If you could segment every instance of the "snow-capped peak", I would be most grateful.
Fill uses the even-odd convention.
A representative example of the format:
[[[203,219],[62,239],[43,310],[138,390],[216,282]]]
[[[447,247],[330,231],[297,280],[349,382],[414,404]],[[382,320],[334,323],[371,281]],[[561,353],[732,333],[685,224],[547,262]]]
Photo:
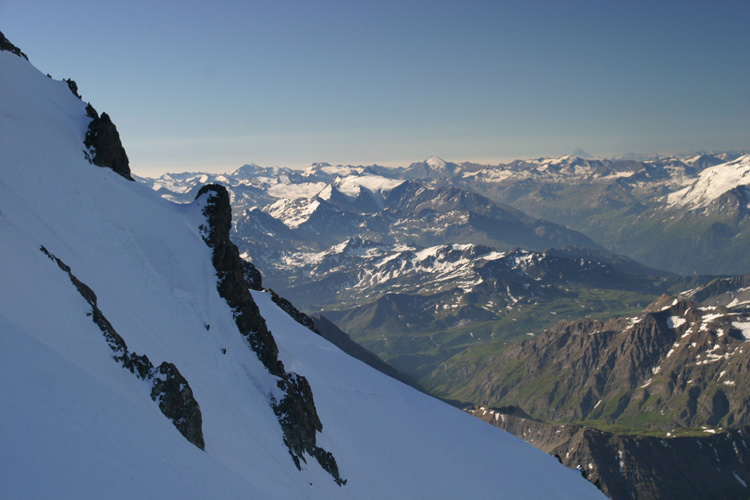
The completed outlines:
[[[424,163],[434,170],[446,170],[446,163],[443,159],[436,156],[430,156]]]
[[[719,165],[707,168],[700,173],[698,179],[689,186],[673,193],[668,196],[668,205],[676,207],[686,207],[693,209],[706,206],[726,192],[736,187],[750,184],[750,154]]]
[[[393,179],[371,174],[363,174],[361,175],[351,175],[343,177],[339,177],[335,182],[336,185],[342,192],[351,196],[355,196],[360,194],[362,187],[373,193],[382,193],[392,189],[405,182],[399,179]]]

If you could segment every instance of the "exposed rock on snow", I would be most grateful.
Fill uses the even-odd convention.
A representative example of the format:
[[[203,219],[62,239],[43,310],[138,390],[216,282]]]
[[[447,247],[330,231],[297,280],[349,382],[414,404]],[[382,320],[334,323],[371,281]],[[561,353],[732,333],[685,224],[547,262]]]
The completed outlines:
[[[347,480],[341,479],[335,457],[316,444],[316,433],[322,431],[322,424],[316,410],[310,385],[305,378],[292,372],[287,372],[278,357],[278,347],[246,285],[246,268],[237,248],[229,239],[231,224],[231,208],[228,191],[221,185],[209,184],[200,189],[196,199],[203,204],[203,213],[206,217],[206,225],[201,227],[205,243],[213,249],[213,263],[219,279],[217,288],[220,294],[234,311],[235,319],[239,329],[270,373],[280,378],[277,385],[284,395],[278,398],[271,393],[271,405],[281,425],[284,435],[283,439],[297,468],[301,469],[301,461],[305,462],[305,453],[315,458],[324,470],[330,473],[338,485],[345,485]]]
[[[280,308],[286,312],[296,321],[317,334],[321,334],[316,328],[313,319],[300,311],[288,300],[280,296],[274,290],[268,290],[272,298],[273,302],[277,304]]]
[[[172,421],[175,426],[186,439],[203,450],[205,445],[202,429],[202,417],[199,404],[195,399],[188,383],[173,363],[163,362],[156,369],[145,354],[141,355],[129,351],[125,342],[99,308],[96,295],[93,290],[76,277],[68,266],[42,246],[40,250],[53,261],[66,273],[77,290],[93,309],[90,315],[102,332],[109,346],[115,354],[114,359],[130,372],[152,384],[150,396],[158,405],[163,414]]]
[[[2,32],[0,32],[0,51],[8,51],[20,57],[22,57],[28,61],[28,57],[17,47],[6,38]]]
[[[87,149],[86,156],[89,161],[97,166],[110,168],[117,173],[129,180],[133,180],[130,171],[128,158],[120,139],[119,133],[107,113],[102,113],[100,117],[92,106],[88,105],[87,112],[92,118],[85,137],[84,144]]]
[[[240,332],[245,335],[253,350],[271,374],[281,377],[285,372],[283,365],[278,359],[278,347],[246,286],[244,267],[237,248],[228,238],[231,225],[231,209],[227,189],[220,185],[210,184],[201,188],[196,199],[203,204],[203,213],[206,217],[206,225],[201,226],[204,241],[212,250],[212,261],[217,273],[219,294],[224,298],[235,313],[235,319]]]

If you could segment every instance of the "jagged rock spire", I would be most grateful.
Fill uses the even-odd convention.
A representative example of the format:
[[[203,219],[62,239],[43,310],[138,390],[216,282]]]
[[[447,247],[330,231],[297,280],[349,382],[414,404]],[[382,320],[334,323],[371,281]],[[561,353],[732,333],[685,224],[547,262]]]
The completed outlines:
[[[107,113],[102,113],[100,117],[95,109],[89,104],[86,109],[87,113],[92,119],[89,125],[84,141],[87,150],[86,155],[90,162],[98,166],[110,168],[120,175],[129,180],[134,180],[131,175],[128,158],[116,127]]]
[[[0,50],[12,52],[20,57],[22,57],[28,61],[28,57],[21,50],[8,40],[2,32],[0,32]]]

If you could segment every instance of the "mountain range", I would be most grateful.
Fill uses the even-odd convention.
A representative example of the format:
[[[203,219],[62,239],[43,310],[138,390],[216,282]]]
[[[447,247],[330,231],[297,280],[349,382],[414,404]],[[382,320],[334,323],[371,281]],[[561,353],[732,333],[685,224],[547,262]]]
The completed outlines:
[[[545,158],[492,165],[447,162],[435,157],[403,168],[315,165],[304,171],[248,165],[228,174],[172,174],[144,181],[170,200],[185,201],[202,181],[222,182],[233,194],[236,217],[233,236],[245,256],[261,269],[270,285],[322,324],[331,322],[427,390],[561,458],[570,467],[579,466],[610,498],[698,498],[721,491],[723,497],[744,498],[748,452],[741,444],[747,426],[746,341],[743,277],[719,278],[715,276],[747,272],[746,187],[750,156],[738,152],[632,159]],[[694,482],[711,483],[709,490],[681,480],[680,473],[694,469]],[[668,457],[674,466],[666,469],[654,461]],[[712,468],[699,474],[691,459]]]
[[[629,257],[653,267],[680,274],[740,274],[747,271],[747,203],[746,188],[750,157],[746,152],[657,157],[647,160],[613,159],[586,159],[570,156],[517,161],[496,165],[446,162],[436,157],[405,167],[311,165],[306,171],[247,165],[229,174],[169,174],[147,182],[172,199],[185,199],[203,179],[225,183],[240,199],[235,210],[258,209],[245,215],[249,223],[260,224],[269,235],[283,229],[258,211],[263,212],[297,235],[300,246],[327,227],[317,219],[342,221],[360,228],[359,235],[374,240],[367,234],[382,235],[384,226],[393,234],[393,240],[429,246],[440,243],[473,243],[489,245],[501,250],[517,246],[532,250],[571,245],[602,249]],[[351,228],[337,230],[320,245],[341,243],[341,232],[352,235]],[[403,220],[408,213],[411,217],[395,225],[379,217],[390,215]],[[421,213],[432,231],[414,220]],[[344,214],[376,215],[355,220]],[[446,229],[460,221],[463,228]]]
[[[318,163],[305,170],[246,165],[228,174],[183,173],[142,180],[170,200],[181,202],[192,197],[200,182],[221,182],[233,195],[236,219],[233,236],[243,254],[262,270],[267,284],[307,312],[330,319],[354,339],[427,387],[437,384],[431,374],[438,364],[472,346],[501,342],[544,330],[560,319],[572,320],[585,315],[601,318],[638,311],[665,292],[674,293],[710,280],[712,276],[690,273],[688,277],[675,276],[651,263],[679,261],[681,251],[698,263],[705,237],[701,229],[714,211],[696,212],[698,204],[705,209],[742,190],[743,172],[749,157],[738,153],[644,160],[599,160],[570,157],[522,161],[496,166],[448,163],[436,157],[402,168],[340,166]],[[659,256],[639,261],[610,252],[628,243],[643,250],[651,240],[669,233],[650,214],[681,211],[680,221],[702,216],[694,228],[667,242]],[[707,264],[700,270],[710,272],[741,267],[746,252],[738,250],[738,258],[720,257],[720,265]],[[732,245],[710,244],[713,255],[742,247],[743,233],[732,236]],[[591,230],[597,217],[607,219],[606,234]],[[690,190],[689,202],[677,203],[681,192]],[[637,214],[637,228],[622,212]],[[629,237],[633,230],[650,233]],[[541,214],[555,222],[535,217]],[[699,242],[687,245],[685,238]]]
[[[279,307],[271,292],[254,289],[256,274],[249,271],[229,235],[232,222],[229,192],[215,183],[199,187],[188,204],[166,201],[141,182],[135,182],[113,121],[82,101],[73,81],[57,81],[33,68],[21,51],[0,35],[0,141],[0,264],[3,278],[0,285],[0,418],[3,440],[0,474],[3,496],[9,498],[356,498],[453,498],[474,495],[522,498],[602,498],[599,491],[550,456],[509,435],[374,370],[347,355]]]
[[[750,167],[750,156],[745,152],[698,154],[681,157],[669,156],[640,161],[625,160],[585,159],[570,156],[519,161],[497,166],[472,166],[459,170],[450,182],[476,191],[498,202],[509,204],[533,216],[541,217],[580,231],[611,252],[628,256],[653,267],[681,274],[738,274],[747,272],[749,263],[743,248],[747,248],[747,172]]]

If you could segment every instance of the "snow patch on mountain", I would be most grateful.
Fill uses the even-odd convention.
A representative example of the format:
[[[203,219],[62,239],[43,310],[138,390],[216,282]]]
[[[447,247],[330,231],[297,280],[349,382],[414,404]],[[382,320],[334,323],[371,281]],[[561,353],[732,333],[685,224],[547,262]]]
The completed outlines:
[[[424,163],[434,170],[442,171],[446,171],[446,161],[436,156],[430,156]]]
[[[163,175],[153,183],[153,189],[157,191],[162,190],[172,191],[170,192],[184,194],[189,192],[192,188],[192,184],[202,184],[208,182],[208,175],[204,174],[191,175],[187,177],[169,173]]]
[[[264,212],[281,221],[290,229],[294,229],[305,223],[320,205],[320,200],[304,198],[290,199],[283,198],[263,208]]]
[[[333,183],[341,192],[350,196],[355,197],[361,192],[362,187],[373,193],[382,193],[392,189],[402,184],[404,180],[386,178],[381,176],[371,175],[359,175],[355,176],[340,177]]]
[[[346,165],[332,165],[328,163],[315,163],[304,171],[304,176],[313,177],[321,172],[330,176],[339,176],[358,175],[363,173],[367,167]]]
[[[728,191],[738,186],[750,184],[750,155],[744,155],[732,161],[708,168],[701,172],[697,180],[687,187],[668,195],[667,200],[668,205],[672,207],[685,207],[692,209],[704,207]]]
[[[685,324],[687,320],[685,318],[678,316],[670,316],[667,320],[668,326],[672,329],[676,329]]]
[[[268,185],[267,192],[272,197],[283,199],[297,199],[301,198],[308,199],[312,198],[322,191],[326,186],[324,182],[310,183],[274,182]]]
[[[750,341],[750,322],[733,322],[732,325],[739,330],[745,339],[745,340]]]

